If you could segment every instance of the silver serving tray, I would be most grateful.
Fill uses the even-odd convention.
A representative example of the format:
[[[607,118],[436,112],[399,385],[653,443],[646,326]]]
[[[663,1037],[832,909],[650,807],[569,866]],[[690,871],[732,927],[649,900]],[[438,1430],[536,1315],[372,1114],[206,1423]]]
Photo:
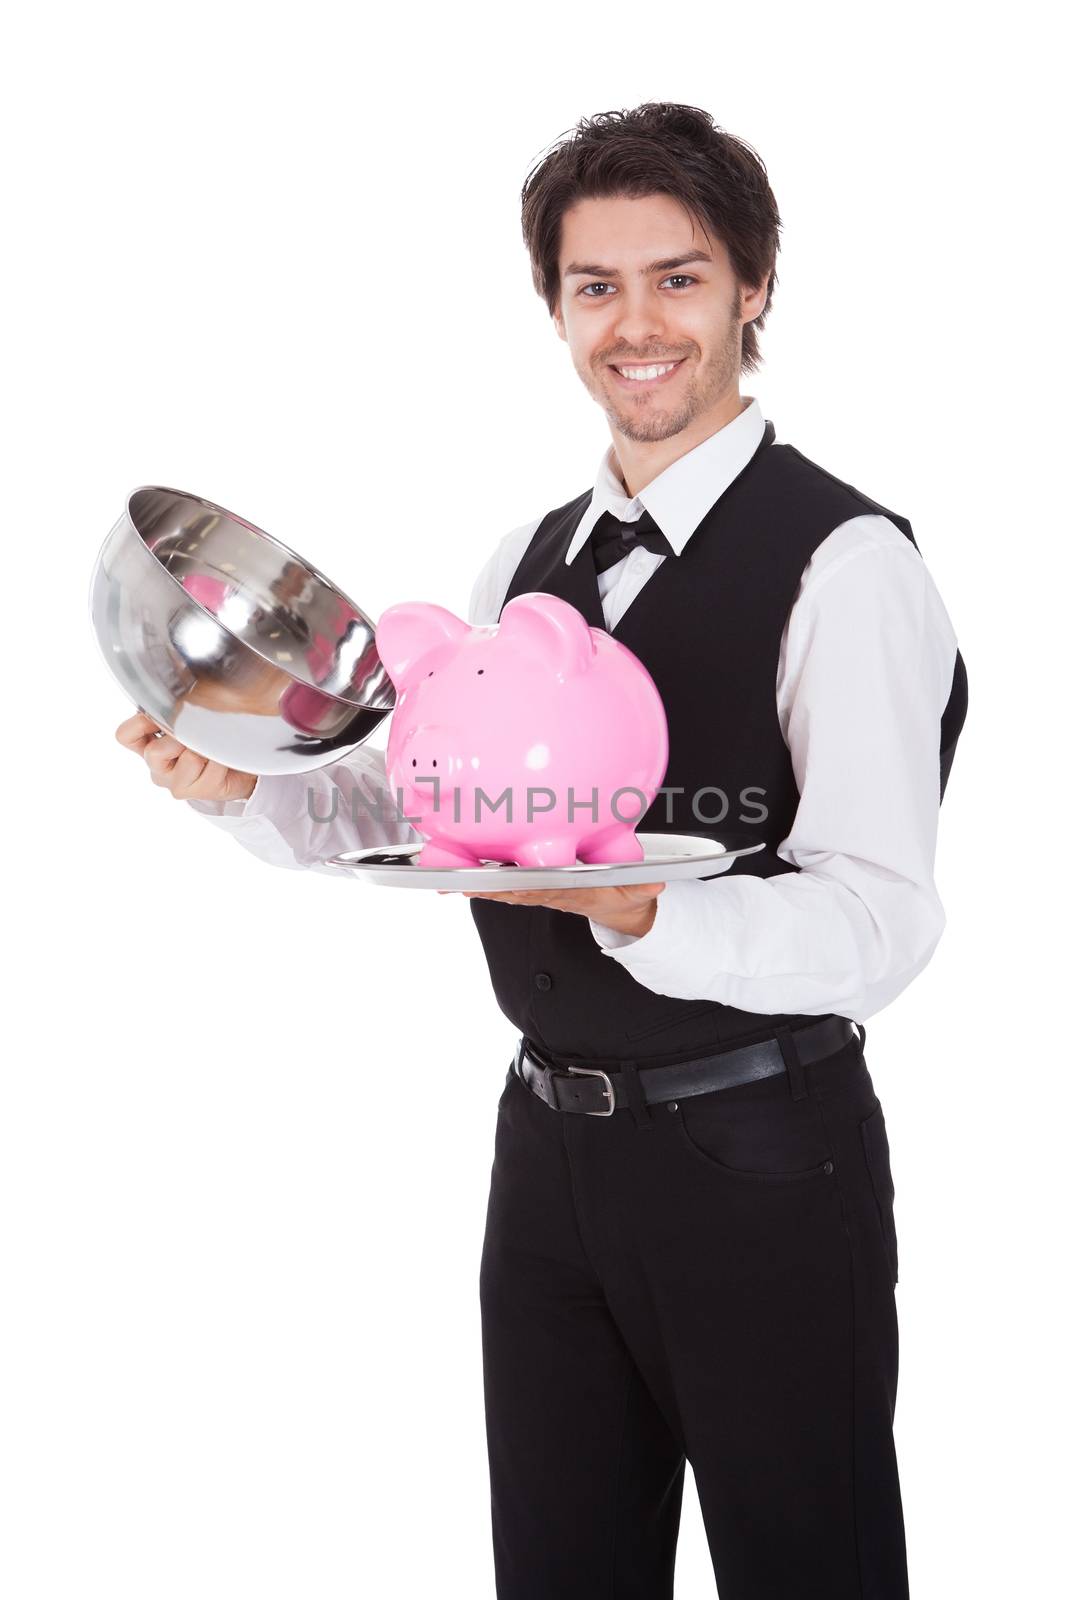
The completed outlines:
[[[408,846],[376,847],[337,854],[327,859],[326,864],[346,869],[353,877],[365,882],[412,888],[461,891],[474,890],[543,889],[627,885],[713,877],[729,870],[734,860],[764,849],[764,842],[748,843],[736,838],[649,833],[635,832],[645,852],[643,861],[612,865],[578,863],[572,866],[555,868],[529,868],[492,863],[476,868],[420,868],[416,863],[423,841]]]

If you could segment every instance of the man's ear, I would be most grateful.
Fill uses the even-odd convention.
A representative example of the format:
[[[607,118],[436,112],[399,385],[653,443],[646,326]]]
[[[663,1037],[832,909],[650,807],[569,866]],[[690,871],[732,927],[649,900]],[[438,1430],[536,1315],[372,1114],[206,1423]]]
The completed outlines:
[[[756,319],[762,312],[766,303],[770,272],[754,287],[743,287],[742,292],[742,322],[747,323]]]
[[[564,322],[561,315],[558,311],[552,314],[552,320],[559,338],[566,343],[566,332]]]

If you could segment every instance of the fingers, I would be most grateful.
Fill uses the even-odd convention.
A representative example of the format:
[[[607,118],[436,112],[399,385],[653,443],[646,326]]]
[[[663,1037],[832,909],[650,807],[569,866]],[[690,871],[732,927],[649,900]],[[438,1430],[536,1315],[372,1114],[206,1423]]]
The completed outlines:
[[[176,799],[200,798],[218,798],[221,791],[225,786],[226,769],[185,747],[179,746],[179,753],[169,768],[166,785]],[[214,764],[216,771],[214,782],[210,780],[208,770]]]
[[[166,787],[170,787],[171,773],[180,756],[186,753],[186,747],[171,735],[164,733],[161,737],[147,740],[142,751],[143,758],[148,766],[154,783]]]
[[[120,724],[115,731],[115,738],[120,744],[138,754],[142,754],[149,743],[155,742],[155,735],[159,732],[163,731],[158,723],[144,713],[138,712]]]
[[[577,890],[558,893],[535,890],[513,890],[509,891],[462,891],[465,898],[480,898],[515,904],[530,904],[562,909],[578,909],[572,897],[584,895],[584,891]]]
[[[256,781],[255,775],[229,768],[218,762],[208,759],[189,749],[184,749],[171,768],[167,786],[175,798],[186,800],[212,800],[247,799],[253,791]]]
[[[256,776],[221,765],[188,748],[145,713],[138,712],[119,725],[114,734],[118,742],[143,758],[148,767],[153,784],[168,790],[175,799],[225,800],[232,798],[247,799],[255,787]]]

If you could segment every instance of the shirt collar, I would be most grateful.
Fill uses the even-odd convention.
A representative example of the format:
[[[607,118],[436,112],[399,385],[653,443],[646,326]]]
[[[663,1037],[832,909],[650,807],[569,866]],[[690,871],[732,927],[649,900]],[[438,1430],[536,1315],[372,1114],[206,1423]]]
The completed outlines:
[[[701,521],[754,454],[764,435],[765,423],[756,397],[744,397],[746,404],[737,417],[668,466],[636,496],[628,498],[616,469],[613,446],[609,446],[600,462],[590,504],[576,528],[565,557],[568,565],[573,561],[605,510],[624,521],[635,521],[646,509],[678,556]]]

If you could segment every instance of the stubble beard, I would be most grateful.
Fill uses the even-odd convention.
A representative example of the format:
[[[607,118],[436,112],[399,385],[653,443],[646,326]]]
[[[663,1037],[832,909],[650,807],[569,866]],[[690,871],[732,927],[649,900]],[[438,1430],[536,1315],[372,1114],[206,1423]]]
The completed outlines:
[[[603,407],[614,429],[623,437],[633,442],[651,443],[672,437],[685,430],[696,418],[712,408],[718,399],[736,382],[739,365],[740,331],[740,298],[738,294],[730,322],[719,346],[702,365],[698,365],[690,377],[684,394],[673,408],[660,409],[650,393],[648,406],[620,409],[609,389],[612,380],[607,375],[600,383],[586,383],[593,396]]]

